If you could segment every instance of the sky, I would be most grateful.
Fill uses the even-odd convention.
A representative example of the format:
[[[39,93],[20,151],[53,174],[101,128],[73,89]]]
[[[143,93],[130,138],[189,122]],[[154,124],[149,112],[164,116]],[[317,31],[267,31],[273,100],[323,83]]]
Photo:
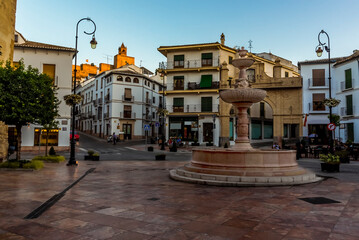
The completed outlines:
[[[253,53],[268,52],[292,61],[296,65],[300,61],[317,59],[315,48],[318,44],[318,34],[322,29],[326,31],[330,37],[331,57],[339,57],[351,55],[355,49],[359,49],[359,0],[252,0],[216,0],[88,0],[17,0],[16,23],[15,27],[27,40],[75,48],[76,23],[83,18],[90,17],[96,24],[96,38],[98,45],[94,51],[90,46],[91,36],[83,33],[93,31],[93,25],[87,21],[83,21],[79,24],[78,53],[78,64],[89,62],[94,64],[105,63],[113,64],[113,56],[118,53],[118,49],[123,42],[127,48],[127,55],[135,58],[135,65],[143,66],[154,72],[160,62],[167,60],[156,48],[166,46],[201,43],[220,42],[220,35],[224,32],[226,39],[225,45],[230,47],[241,46],[248,48],[251,39]],[[322,36],[322,41],[327,42],[326,36]],[[329,56],[324,52],[322,58]]]

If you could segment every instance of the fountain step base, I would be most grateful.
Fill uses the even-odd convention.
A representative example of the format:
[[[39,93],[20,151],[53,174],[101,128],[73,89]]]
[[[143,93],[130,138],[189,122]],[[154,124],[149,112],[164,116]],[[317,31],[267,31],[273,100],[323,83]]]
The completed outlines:
[[[188,171],[181,167],[176,169],[170,170],[170,177],[175,180],[192,183],[209,185],[222,186],[234,186],[238,187],[241,186],[245,187],[268,186],[284,186],[299,185],[303,184],[314,183],[324,179],[320,177],[318,177],[313,173],[307,170],[304,174],[292,176],[258,176],[260,177],[252,176],[236,176],[224,175],[208,174]]]

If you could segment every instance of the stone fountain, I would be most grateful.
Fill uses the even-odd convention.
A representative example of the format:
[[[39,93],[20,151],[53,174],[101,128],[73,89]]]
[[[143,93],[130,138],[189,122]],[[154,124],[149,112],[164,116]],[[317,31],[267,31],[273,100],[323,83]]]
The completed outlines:
[[[238,118],[237,131],[237,137],[235,141],[235,145],[228,149],[212,148],[194,149],[192,153],[192,158],[191,162],[182,167],[170,171],[170,177],[175,180],[203,184],[227,186],[264,186],[293,185],[310,183],[322,180],[313,173],[299,166],[296,161],[296,151],[290,150],[263,150],[255,149],[251,146],[248,134],[249,126],[250,122],[247,115],[247,110],[255,103],[262,101],[266,96],[266,90],[250,88],[247,80],[246,69],[254,63],[253,57],[247,57],[247,51],[242,47],[238,52],[240,58],[232,60],[232,65],[240,69],[239,76],[236,80],[235,88],[220,91],[220,96],[222,100],[233,105],[237,110]]]

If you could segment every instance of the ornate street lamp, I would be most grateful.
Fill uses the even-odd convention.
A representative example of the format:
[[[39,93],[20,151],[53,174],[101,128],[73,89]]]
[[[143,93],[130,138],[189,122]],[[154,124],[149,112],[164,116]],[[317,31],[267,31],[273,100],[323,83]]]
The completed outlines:
[[[75,65],[74,69],[73,90],[73,95],[76,95],[76,79],[77,67],[76,69],[77,63],[77,54],[78,34],[78,26],[80,22],[85,20],[88,21],[92,22],[94,26],[94,31],[89,33],[85,31],[83,32],[88,35],[92,35],[92,39],[90,42],[92,50],[96,48],[97,42],[95,38],[96,26],[95,22],[89,18],[88,17],[86,18],[80,19],[77,23],[76,27],[75,50]],[[75,101],[72,105],[72,131],[71,136],[72,134],[70,146],[71,145],[70,153],[70,157],[67,166],[73,165],[77,165],[77,163],[75,159],[75,140],[74,136],[75,132],[75,108],[76,104]]]
[[[323,30],[322,29],[318,35],[318,40],[319,44],[316,48],[316,52],[318,57],[320,57],[322,56],[323,48],[328,52],[328,60],[329,78],[328,76],[329,84],[329,99],[332,99],[331,90],[331,68],[330,49],[330,39],[328,33]],[[330,133],[330,137],[329,141],[330,151],[332,153],[334,152],[333,143],[333,134],[331,130]],[[320,38],[321,34],[325,34],[327,36],[328,42],[329,43],[321,42]],[[330,122],[331,124],[333,119],[332,116],[332,107],[334,106],[329,105],[329,116]]]

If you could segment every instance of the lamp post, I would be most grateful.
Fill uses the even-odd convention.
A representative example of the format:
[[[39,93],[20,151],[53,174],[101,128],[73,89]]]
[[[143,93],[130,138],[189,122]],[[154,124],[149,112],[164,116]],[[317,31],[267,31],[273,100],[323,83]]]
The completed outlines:
[[[330,100],[332,98],[331,93],[331,68],[330,49],[330,39],[328,33],[323,30],[321,30],[318,35],[318,40],[319,44],[316,48],[316,52],[318,57],[321,57],[323,52],[322,46],[328,53],[328,70],[329,78],[328,76],[329,86],[329,98]],[[330,133],[330,137],[329,141],[330,151],[332,153],[334,152],[333,143],[333,134],[331,130]],[[329,43],[321,42],[320,38],[321,34],[325,34],[327,36],[328,42]],[[332,116],[332,106],[329,106],[329,118],[331,124],[333,119]]]
[[[78,21],[76,26],[75,49],[75,63],[74,72],[73,89],[73,93],[75,96],[76,92],[76,79],[77,67],[76,69],[77,63],[77,54],[78,34],[78,26],[80,22],[86,20],[92,22],[94,26],[94,31],[89,33],[85,31],[83,32],[88,35],[92,35],[92,39],[90,42],[92,50],[96,48],[97,42],[95,38],[96,25],[93,20],[87,17],[88,18],[83,18]],[[74,139],[75,131],[75,107],[76,103],[73,103],[72,108],[72,131],[71,136],[72,134],[70,146],[71,145],[70,153],[70,157],[67,166],[76,165],[77,165],[77,163],[75,159],[75,137]]]
[[[164,94],[165,86],[164,82],[165,80],[165,74],[164,71],[161,75],[163,81],[162,92],[162,113],[161,111],[162,119],[162,137],[161,137],[162,139],[161,146],[160,150],[165,150],[165,110],[164,112],[165,108],[164,104],[165,92]]]

